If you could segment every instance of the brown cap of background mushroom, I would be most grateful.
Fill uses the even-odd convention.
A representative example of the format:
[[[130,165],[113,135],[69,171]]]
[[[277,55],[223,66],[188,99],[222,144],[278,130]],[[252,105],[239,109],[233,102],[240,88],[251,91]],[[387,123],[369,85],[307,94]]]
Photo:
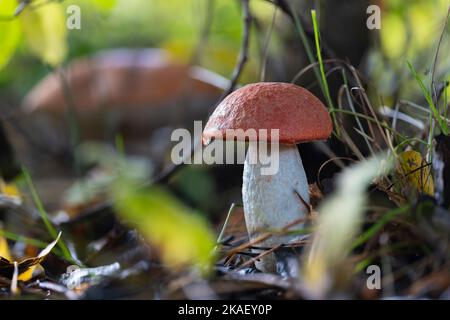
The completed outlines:
[[[210,106],[220,95],[228,84],[228,80],[204,68],[174,61],[166,50],[148,48],[150,49],[113,49],[102,51],[91,56],[78,58],[68,63],[64,70],[64,75],[76,112],[81,140],[102,140],[114,131],[120,132],[128,142],[141,139],[145,140],[153,129],[172,126],[191,127],[192,121],[206,118]],[[25,114],[30,115],[30,122],[49,129],[48,132],[55,137],[68,136],[68,131],[65,124],[66,106],[66,97],[59,72],[53,72],[40,81],[26,96],[21,105]]]
[[[198,96],[217,96],[222,92],[222,88],[197,77],[198,69],[185,64],[172,61],[169,54],[163,50],[157,49],[114,49],[101,52],[89,57],[73,60],[65,69],[65,77],[78,112],[88,113],[106,107],[109,111],[113,108],[127,108],[136,107],[138,110],[150,106],[164,104],[170,101],[190,96],[194,93]],[[59,73],[54,72],[47,76],[28,93],[23,102],[23,107],[26,112],[32,112],[42,110],[59,114],[65,114],[65,96]]]
[[[218,106],[207,122],[203,134],[203,141],[206,145],[210,140],[221,136],[227,138],[225,134],[227,129],[255,129],[258,134],[258,129],[267,129],[268,137],[270,141],[270,129],[279,129],[279,142],[283,144],[294,144],[318,140],[326,140],[332,133],[332,123],[327,110],[320,100],[307,90],[294,84],[270,82],[264,82],[247,85],[235,91],[224,99]],[[227,137],[231,140],[235,137]]]

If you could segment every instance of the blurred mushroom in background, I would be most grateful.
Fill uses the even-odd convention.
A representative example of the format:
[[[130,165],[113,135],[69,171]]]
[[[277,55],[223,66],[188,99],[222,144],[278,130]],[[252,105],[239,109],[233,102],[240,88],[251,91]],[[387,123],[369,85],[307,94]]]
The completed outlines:
[[[130,152],[147,153],[151,146],[149,142],[152,133],[160,127],[193,128],[193,120],[201,120],[207,117],[209,109],[217,100],[226,84],[226,79],[206,69],[176,62],[171,60],[168,53],[159,49],[115,49],[101,52],[91,57],[81,58],[69,63],[62,73],[52,73],[39,82],[23,100],[23,111],[37,121],[45,121],[46,126],[56,130],[51,133],[59,139],[66,139],[69,133],[65,114],[72,108],[74,119],[77,123],[81,140],[107,140],[112,141],[117,133],[122,135]]]
[[[61,70],[49,74],[36,85],[23,99],[20,114],[10,118],[13,128],[20,128],[22,134],[13,134],[15,146],[20,159],[28,167],[37,174],[36,179],[42,178],[44,185],[41,189],[47,191],[51,197],[55,190],[65,190],[75,172],[74,148],[89,142],[98,142],[102,145],[114,147],[118,134],[123,138],[126,153],[131,156],[140,156],[149,161],[156,170],[160,170],[167,165],[171,164],[167,158],[174,142],[171,142],[171,133],[178,128],[194,130],[194,120],[205,120],[228,84],[228,80],[213,72],[198,66],[192,66],[172,60],[169,53],[161,49],[113,49],[103,51],[91,56],[76,59]]]

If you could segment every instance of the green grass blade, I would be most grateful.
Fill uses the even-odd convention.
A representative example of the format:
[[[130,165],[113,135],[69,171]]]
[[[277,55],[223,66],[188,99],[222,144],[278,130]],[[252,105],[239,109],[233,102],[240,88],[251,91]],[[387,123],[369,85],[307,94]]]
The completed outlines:
[[[320,42],[319,29],[317,21],[316,11],[312,9],[311,13],[313,25],[315,42],[317,55],[319,66],[320,74],[320,78],[324,94],[329,108],[337,135],[340,135],[336,115],[334,112],[334,107],[330,92],[328,83],[326,77],[324,65],[321,50]]]
[[[426,87],[423,81],[410,62],[407,62],[409,68],[419,85],[428,103],[433,115],[434,115],[434,118],[437,122],[438,123],[441,130],[445,135],[448,135],[448,128],[446,122],[442,120],[441,116],[438,111],[429,91]],[[430,129],[432,127],[431,123],[430,125]],[[432,132],[430,132],[430,135],[432,135]]]
[[[409,208],[409,206],[404,206],[406,207],[402,207],[394,209],[389,211],[380,218],[375,224],[362,234],[354,241],[352,245],[352,249],[354,249],[359,246],[363,244],[373,237],[374,236],[389,222],[394,218],[399,215],[405,213]]]
[[[444,97],[443,106],[442,111],[443,109],[443,115],[445,119],[447,117],[448,105],[448,88],[445,88],[444,91]]]
[[[328,104],[330,108],[333,108],[333,104],[329,90],[329,88],[325,73],[321,50],[319,32],[318,24],[317,22],[316,11],[312,9],[311,13],[314,31],[315,42],[318,61],[319,62],[320,76],[322,84],[324,89],[324,93]]]
[[[292,13],[297,31],[299,34],[305,49],[308,59],[311,64],[314,64],[316,61],[312,50],[309,44],[307,37],[303,28],[300,20],[294,9],[288,4],[290,12]],[[322,83],[320,73],[316,66],[315,68],[314,66],[313,70],[323,93],[325,96],[325,90]]]
[[[22,167],[22,172],[28,187],[30,190],[33,200],[42,219],[49,233],[53,239],[57,239],[58,233],[51,222],[45,209],[35,188],[30,175],[28,171],[25,167]],[[74,260],[67,246],[62,238],[58,241],[58,245],[64,257],[69,261],[74,261]]]
[[[45,249],[48,245],[49,244],[42,241],[27,237],[24,237],[8,231],[1,229],[0,230],[0,236],[1,236],[10,240],[15,241],[20,241],[38,248]]]

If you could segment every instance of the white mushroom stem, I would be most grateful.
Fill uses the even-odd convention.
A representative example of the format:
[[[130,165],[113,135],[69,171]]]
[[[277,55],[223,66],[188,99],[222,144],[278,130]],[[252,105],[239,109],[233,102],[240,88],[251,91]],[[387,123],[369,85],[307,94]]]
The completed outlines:
[[[261,175],[261,169],[268,166],[260,163],[258,155],[258,145],[250,142],[244,166],[242,193],[246,223],[250,239],[254,240],[261,234],[268,231],[278,230],[307,215],[308,209],[298,195],[302,197],[305,202],[309,203],[308,183],[299,152],[296,145],[279,145],[279,171],[272,175]],[[274,235],[256,246],[270,247],[295,241],[299,239],[299,235]],[[275,272],[275,260],[273,254],[265,257],[257,264],[258,268],[268,272]],[[295,228],[302,228],[303,224],[299,223]],[[254,165],[255,161],[250,159],[258,159]]]

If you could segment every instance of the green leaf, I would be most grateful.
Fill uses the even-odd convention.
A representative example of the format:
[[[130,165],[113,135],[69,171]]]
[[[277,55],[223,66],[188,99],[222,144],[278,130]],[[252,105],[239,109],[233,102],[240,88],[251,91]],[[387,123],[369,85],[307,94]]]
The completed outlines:
[[[0,20],[0,69],[6,65],[9,61],[13,55],[19,43],[20,39],[20,27],[17,20]],[[8,17],[12,17],[17,6],[16,0],[0,0],[0,13],[5,19]]]
[[[33,52],[44,62],[54,67],[61,65],[65,58],[67,53],[67,37],[66,18],[64,8],[60,3],[51,2],[37,7],[27,7],[19,17],[21,22],[24,34],[28,45]]]
[[[194,266],[204,273],[210,272],[214,257],[213,251],[215,244],[214,235],[204,219],[199,215],[191,211],[165,190],[155,186],[145,190],[139,190],[129,185],[118,182],[114,192],[116,206],[123,219],[135,224],[138,229],[151,244],[159,250],[162,261],[170,267],[175,268]]]
[[[116,0],[91,0],[95,6],[96,5],[99,9],[106,10],[111,10],[116,4]]]

